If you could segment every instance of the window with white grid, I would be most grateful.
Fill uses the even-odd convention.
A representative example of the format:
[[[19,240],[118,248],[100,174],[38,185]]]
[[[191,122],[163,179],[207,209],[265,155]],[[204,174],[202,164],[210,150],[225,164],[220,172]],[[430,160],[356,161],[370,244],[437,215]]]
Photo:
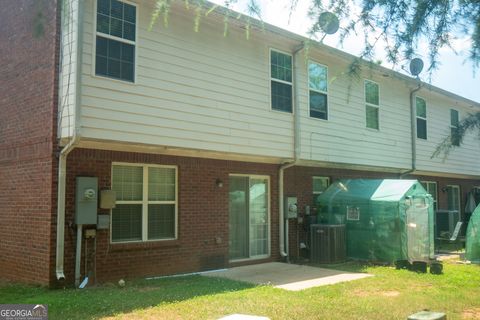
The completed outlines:
[[[175,239],[177,235],[177,166],[163,166],[128,164],[114,164],[112,168],[112,188],[116,193],[116,207],[112,209],[111,230],[111,238],[112,242],[142,241]]]

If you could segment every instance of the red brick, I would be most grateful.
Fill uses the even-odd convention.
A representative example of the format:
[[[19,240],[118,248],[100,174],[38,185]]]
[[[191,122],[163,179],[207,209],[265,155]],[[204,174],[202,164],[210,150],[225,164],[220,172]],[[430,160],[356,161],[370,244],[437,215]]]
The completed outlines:
[[[0,138],[0,278],[16,281],[45,284],[49,284],[51,273],[51,262],[52,216],[55,209],[52,202],[55,194],[53,179],[55,172],[56,125],[58,56],[58,14],[56,0],[17,0],[1,2],[0,11],[0,64],[2,68],[0,75]],[[44,23],[44,34],[35,38],[33,26],[39,17]]]

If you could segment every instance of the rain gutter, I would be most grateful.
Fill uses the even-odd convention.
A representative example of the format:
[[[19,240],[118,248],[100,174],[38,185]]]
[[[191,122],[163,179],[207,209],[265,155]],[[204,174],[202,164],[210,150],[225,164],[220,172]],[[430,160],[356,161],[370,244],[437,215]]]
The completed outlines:
[[[68,18],[72,20],[72,25],[77,22],[77,27],[76,67],[75,71],[76,75],[74,111],[75,125],[72,138],[66,146],[60,151],[58,169],[57,206],[57,226],[56,249],[56,276],[57,280],[65,280],[64,267],[65,223],[66,183],[67,167],[67,155],[76,147],[80,140],[80,115],[79,111],[81,103],[81,80],[83,44],[83,1],[77,1],[78,7],[78,14],[76,21],[73,16]],[[59,76],[59,81],[63,80]],[[64,24],[62,21],[62,29]],[[63,35],[62,40],[63,43]]]
[[[299,163],[301,147],[300,146],[300,124],[299,89],[297,83],[297,78],[296,57],[298,53],[304,49],[304,42],[302,42],[299,47],[296,48],[292,55],[292,65],[294,69],[293,75],[294,105],[294,160],[291,162],[283,164],[279,169],[279,246],[280,256],[288,258],[289,254],[288,243],[288,222],[285,224],[284,205],[284,170],[294,166]]]
[[[416,165],[417,152],[416,149],[416,134],[417,130],[416,121],[416,99],[415,93],[419,91],[422,87],[422,83],[418,83],[418,87],[410,91],[410,101],[411,123],[411,169],[402,173],[400,176],[401,180],[405,176],[413,173],[417,170]]]

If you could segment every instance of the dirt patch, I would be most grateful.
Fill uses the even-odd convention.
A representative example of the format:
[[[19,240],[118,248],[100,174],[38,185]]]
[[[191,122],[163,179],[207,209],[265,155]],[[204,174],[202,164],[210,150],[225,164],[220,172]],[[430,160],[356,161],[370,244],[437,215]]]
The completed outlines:
[[[433,286],[434,285],[430,283],[418,284],[413,283],[409,285],[409,290],[420,291],[424,291],[426,289],[432,288]]]
[[[472,309],[467,309],[462,312],[462,319],[480,319],[480,308],[470,308]]]
[[[377,296],[392,297],[396,297],[400,295],[400,292],[398,291],[370,291],[360,290],[356,290],[352,292],[353,295],[359,297]]]
[[[381,293],[382,296],[389,297],[396,297],[400,295],[400,292],[396,291],[385,291]]]
[[[373,292],[361,290],[356,290],[352,292],[353,295],[359,297],[365,297],[373,295]]]

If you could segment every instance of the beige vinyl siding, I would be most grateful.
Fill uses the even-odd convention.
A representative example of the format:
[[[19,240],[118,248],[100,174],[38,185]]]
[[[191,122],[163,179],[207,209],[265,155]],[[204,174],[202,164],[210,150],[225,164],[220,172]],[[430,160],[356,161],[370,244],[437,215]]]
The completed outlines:
[[[186,11],[180,3],[172,11],[167,29],[160,18],[152,31],[148,30],[152,9],[147,1],[138,1],[135,84],[94,76],[94,57],[95,29],[94,0],[86,0],[83,29],[82,70],[82,103],[79,116],[82,137],[98,141],[141,144],[265,157],[275,162],[293,158],[293,130],[295,113],[300,112],[301,159],[341,164],[391,168],[401,171],[411,169],[410,105],[409,94],[414,85],[391,74],[386,76],[366,66],[358,81],[345,75],[349,62],[334,53],[312,47],[308,59],[328,67],[328,121],[310,117],[308,75],[304,52],[298,53],[294,68],[298,97],[299,110],[289,113],[272,111],[270,105],[270,50],[292,53],[301,43],[273,33],[252,30],[250,39],[246,41],[244,31],[231,23],[228,37],[223,37],[223,21],[210,16],[202,18],[198,34],[193,29],[193,11]],[[464,146],[453,151],[446,161],[430,158],[436,145],[450,131],[450,108],[458,110],[461,118],[471,111],[460,101],[453,101],[450,97],[422,89],[418,94],[427,101],[428,141],[417,141],[417,164],[418,170],[478,175],[480,171],[480,147],[474,136],[466,137]],[[380,96],[379,115],[380,130],[366,128],[364,85],[363,78],[379,83]],[[75,126],[74,105],[75,85],[71,84],[68,98],[61,104],[62,116],[60,121],[62,138],[71,135]],[[63,58],[62,89],[68,76]],[[74,69],[69,83],[75,82]]]
[[[427,102],[428,106],[427,111],[428,140],[417,139],[417,164],[418,170],[438,172],[455,173],[470,175],[480,175],[480,169],[480,142],[475,134],[470,134],[466,136],[461,146],[452,150],[445,160],[441,157],[430,158],[436,147],[444,137],[450,134],[450,108],[458,109],[460,121],[470,113],[477,111],[458,101],[439,96],[427,90],[423,90],[421,94]]]
[[[311,59],[328,67],[329,95],[329,114],[328,121],[316,119],[309,117],[307,90],[301,90],[299,99],[301,104],[301,149],[302,159],[332,162],[336,163],[388,167],[400,169],[406,169],[410,167],[411,161],[410,134],[410,116],[408,100],[408,89],[403,81],[383,77],[367,69],[358,81],[342,74],[349,67],[346,62],[331,56],[312,53]],[[372,80],[379,84],[380,95],[379,116],[380,130],[366,128],[364,85],[363,78]],[[307,79],[306,69],[302,68],[299,77],[299,84],[302,88],[307,86]],[[298,62],[299,66],[303,66],[305,62]]]
[[[223,24],[211,24],[205,19],[201,21],[199,34],[193,31],[192,19],[172,11],[169,28],[164,28],[161,18],[151,31],[147,30],[152,10],[141,1],[137,9],[138,13],[136,80],[135,84],[94,76],[92,55],[94,39],[94,0],[88,0],[85,4],[81,122],[83,137],[214,151],[241,153],[274,157],[291,157],[293,152],[293,115],[278,114],[270,110],[269,63],[268,57],[269,47],[265,42],[255,39],[246,40],[244,34],[232,29],[230,37],[223,37]]]
[[[65,0],[62,13],[61,53],[61,65],[59,77],[59,93],[58,124],[59,128],[58,133],[59,138],[67,138],[72,136],[75,128],[75,113],[77,64],[78,30],[78,0]]]

